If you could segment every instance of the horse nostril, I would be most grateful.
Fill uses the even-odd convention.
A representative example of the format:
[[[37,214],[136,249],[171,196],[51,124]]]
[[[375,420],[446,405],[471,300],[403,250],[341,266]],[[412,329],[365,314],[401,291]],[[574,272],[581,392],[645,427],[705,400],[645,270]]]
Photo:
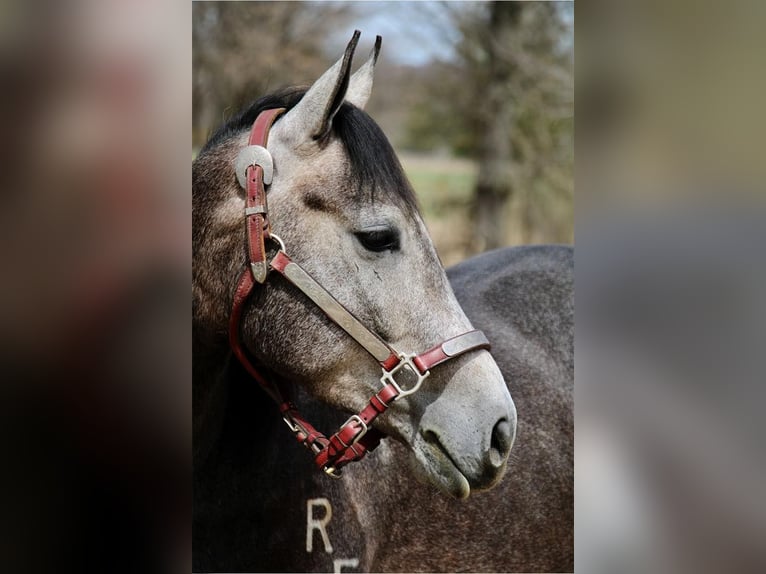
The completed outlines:
[[[508,456],[512,443],[512,428],[508,420],[503,418],[493,428],[489,453],[489,462],[496,468],[500,468]]]

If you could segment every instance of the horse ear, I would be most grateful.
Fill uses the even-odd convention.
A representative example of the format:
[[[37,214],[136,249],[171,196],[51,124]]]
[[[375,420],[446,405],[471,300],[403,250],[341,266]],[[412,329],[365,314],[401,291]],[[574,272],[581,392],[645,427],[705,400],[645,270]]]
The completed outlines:
[[[349,84],[350,69],[353,55],[359,39],[360,31],[356,30],[346,48],[344,55],[312,85],[297,105],[287,113],[280,123],[286,135],[290,140],[299,145],[305,141],[320,140],[329,133],[333,118],[343,103]]]
[[[378,35],[376,38],[375,44],[369,58],[351,77],[345,99],[352,104],[363,110],[371,94],[373,82],[374,68],[381,48],[382,38]]]

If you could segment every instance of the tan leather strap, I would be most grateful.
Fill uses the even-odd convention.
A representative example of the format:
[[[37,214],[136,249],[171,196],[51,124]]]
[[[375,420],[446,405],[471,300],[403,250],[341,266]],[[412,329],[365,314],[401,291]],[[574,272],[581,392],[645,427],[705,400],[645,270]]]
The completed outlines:
[[[306,271],[298,264],[292,261],[286,253],[280,250],[271,262],[270,267],[279,272],[316,304],[325,314],[355,340],[388,370],[398,362],[397,353],[377,335],[368,329],[350,312],[341,304]]]

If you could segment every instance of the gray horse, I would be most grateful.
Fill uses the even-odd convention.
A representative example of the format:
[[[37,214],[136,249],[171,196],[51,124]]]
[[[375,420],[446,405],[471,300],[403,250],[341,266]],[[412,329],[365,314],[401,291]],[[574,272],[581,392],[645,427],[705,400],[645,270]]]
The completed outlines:
[[[348,73],[357,35],[342,58],[307,91],[290,90],[261,99],[213,136],[193,164],[193,253],[194,451],[195,459],[194,570],[419,570],[423,569],[548,570],[571,569],[571,329],[567,331],[571,286],[565,255],[539,254],[539,263],[547,271],[505,275],[525,285],[511,300],[515,305],[532,299],[532,308],[507,323],[503,318],[519,310],[500,295],[492,297],[494,281],[478,294],[480,282],[463,292],[463,304],[474,305],[478,321],[491,316],[494,324],[481,325],[498,340],[506,379],[487,351],[475,351],[436,368],[420,391],[396,402],[374,425],[391,438],[364,461],[348,467],[338,482],[313,470],[310,458],[295,444],[275,408],[231,356],[225,331],[237,280],[244,263],[243,200],[233,165],[255,117],[264,109],[283,107],[288,111],[273,126],[267,149],[274,159],[274,176],[268,193],[272,225],[294,257],[364,323],[398,348],[419,351],[472,327],[455,297],[418,213],[412,191],[385,137],[362,109],[370,92],[377,51],[355,75]],[[273,273],[250,301],[241,328],[247,350],[280,386],[288,387],[315,426],[330,429],[358,410],[379,387],[376,362],[284,280]],[[516,430],[516,412],[505,382],[529,381],[521,396],[541,412],[512,466],[527,479],[501,481]],[[500,278],[508,262],[499,261],[479,272]],[[458,504],[443,494],[463,498],[499,483],[501,487]],[[532,389],[541,379],[548,388]],[[536,282],[543,292],[527,290]]]

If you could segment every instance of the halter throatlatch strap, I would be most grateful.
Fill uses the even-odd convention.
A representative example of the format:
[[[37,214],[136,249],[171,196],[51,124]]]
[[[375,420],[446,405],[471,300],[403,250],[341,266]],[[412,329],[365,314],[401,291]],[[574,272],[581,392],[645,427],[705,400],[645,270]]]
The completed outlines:
[[[250,376],[252,376],[277,404],[282,404],[284,400],[278,387],[261,374],[253,365],[240,342],[240,323],[243,311],[253,289],[255,282],[251,272],[246,270],[241,276],[236,290],[229,322],[229,344],[234,354]]]
[[[297,440],[313,452],[317,466],[333,477],[338,477],[340,469],[348,463],[359,460],[378,445],[384,434],[370,426],[396,400],[416,392],[435,366],[471,351],[489,348],[489,343],[481,331],[470,331],[449,339],[418,355],[401,354],[364,325],[305,270],[289,258],[280,239],[271,233],[265,187],[270,184],[273,176],[272,158],[266,148],[269,129],[284,109],[262,111],[255,121],[249,139],[249,145],[240,152],[235,165],[238,180],[246,192],[245,213],[248,267],[241,275],[235,292],[229,324],[229,341],[234,354],[246,370],[276,402],[285,421]],[[358,414],[352,415],[329,439],[302,417],[293,403],[284,399],[278,385],[267,379],[252,363],[240,341],[240,325],[244,309],[256,284],[264,283],[270,269],[277,271],[315,303],[326,315],[364,348],[382,366],[381,389]],[[264,242],[270,239],[277,242],[281,248],[269,265]],[[398,373],[406,370],[417,380],[407,388],[397,380]]]

